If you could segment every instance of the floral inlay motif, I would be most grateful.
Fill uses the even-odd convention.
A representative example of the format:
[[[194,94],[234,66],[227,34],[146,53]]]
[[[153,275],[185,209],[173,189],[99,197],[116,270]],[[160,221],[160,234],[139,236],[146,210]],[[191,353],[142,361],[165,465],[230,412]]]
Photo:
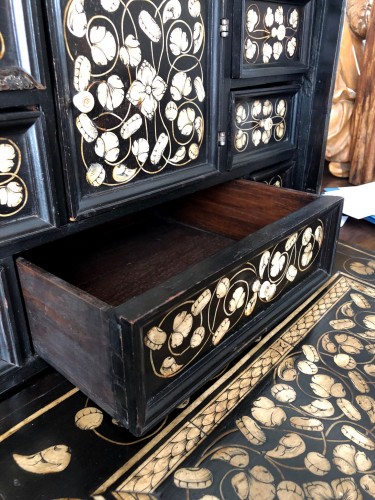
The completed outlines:
[[[150,355],[150,360],[155,376],[162,378],[173,377],[189,365],[198,355],[219,345],[228,334],[266,307],[309,270],[319,256],[324,236],[323,222],[319,220],[310,226],[296,232],[256,257],[252,261],[245,262],[189,299],[169,310],[166,315],[155,320],[144,336],[144,344]]]
[[[265,145],[271,142],[279,142],[287,138],[288,110],[290,98],[268,98],[263,100],[259,99],[250,99],[240,98],[235,101],[234,118],[235,131],[234,138],[234,147],[237,152],[242,152]]]
[[[226,381],[203,408],[193,409],[188,421],[153,453],[141,461],[138,468],[117,487],[118,492],[158,492],[160,484],[167,482],[172,497],[185,494],[192,498],[223,499],[228,498],[252,499],[260,495],[270,499],[352,499],[373,498],[375,494],[375,438],[373,425],[375,421],[375,401],[372,397],[372,376],[375,325],[371,321],[375,308],[375,289],[343,276],[339,276],[321,298],[315,302],[295,321],[282,332],[277,332],[271,345],[254,356],[249,353],[239,364],[246,363],[239,374]],[[357,377],[353,377],[347,367],[337,365],[334,357],[349,352],[357,361]],[[189,456],[190,464],[184,467],[183,462]]]
[[[22,210],[26,203],[28,195],[28,189],[23,179],[19,176],[19,172],[22,158],[20,149],[15,142],[7,138],[0,138],[0,217],[6,218],[14,215]]]
[[[89,2],[82,0],[70,0],[66,7],[64,24],[66,49],[71,60],[70,65],[76,128],[79,134],[81,160],[86,172],[86,181],[91,187],[114,186],[158,174],[167,168],[172,169],[184,167],[198,158],[204,140],[206,100],[204,65],[205,61],[205,25],[206,7],[198,0],[183,2],[179,0],[156,0],[143,3],[132,0],[121,2],[116,0]]]
[[[246,10],[245,21],[245,33],[243,57],[245,63],[252,64],[261,63],[266,64],[292,60],[294,61],[299,60],[299,35],[301,24],[301,13],[300,9],[290,6],[285,6],[263,2],[261,3],[251,3]]]

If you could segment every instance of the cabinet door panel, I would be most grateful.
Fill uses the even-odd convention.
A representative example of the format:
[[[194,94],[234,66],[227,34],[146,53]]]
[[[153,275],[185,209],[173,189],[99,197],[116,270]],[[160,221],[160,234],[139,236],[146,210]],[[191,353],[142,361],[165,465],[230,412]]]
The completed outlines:
[[[47,163],[44,117],[41,112],[0,113],[0,244],[3,245],[12,240],[52,226],[55,222],[52,191]]]
[[[263,167],[271,165],[280,160],[284,153],[290,158],[295,147],[295,125],[298,102],[298,86],[288,86],[280,86],[277,90],[273,89],[265,90],[254,89],[246,91],[235,91],[231,93],[231,127],[229,153],[232,160],[229,164],[230,168],[235,168],[248,162],[250,171],[259,169],[260,163]]]
[[[312,6],[313,1],[300,0],[289,2],[260,1],[256,0],[243,0],[235,4],[233,26],[241,26],[241,30],[233,30],[233,41],[234,51],[232,73],[233,78],[245,78],[266,75],[275,75],[287,73],[297,73],[306,71],[308,63]]]
[[[144,199],[165,189],[215,171],[217,148],[216,140],[217,68],[218,6],[216,2],[163,2],[159,0],[140,2],[129,1],[125,2],[99,2],[55,1],[50,13],[52,45],[57,55],[57,85],[61,100],[60,112],[66,117],[62,124],[63,141],[72,217],[90,215],[114,205],[135,200],[140,196]]]

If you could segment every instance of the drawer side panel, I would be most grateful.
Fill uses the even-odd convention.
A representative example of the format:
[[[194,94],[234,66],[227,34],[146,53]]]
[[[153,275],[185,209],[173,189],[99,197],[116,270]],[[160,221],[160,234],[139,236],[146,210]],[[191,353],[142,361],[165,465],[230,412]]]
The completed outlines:
[[[33,343],[38,354],[45,360],[60,371],[71,382],[78,385],[81,390],[110,413],[113,413],[114,402],[109,319],[109,306],[88,296],[20,257],[17,262]]]

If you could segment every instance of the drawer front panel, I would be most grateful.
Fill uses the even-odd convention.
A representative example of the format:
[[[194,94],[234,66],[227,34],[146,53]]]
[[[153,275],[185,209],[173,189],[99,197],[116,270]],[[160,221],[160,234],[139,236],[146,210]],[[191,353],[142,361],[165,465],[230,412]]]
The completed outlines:
[[[152,188],[174,184],[215,170],[214,150],[210,135],[215,136],[217,127],[213,106],[217,85],[215,40],[212,40],[213,25],[218,22],[216,2],[108,2],[84,3],[64,0],[54,12],[61,9],[63,37],[66,43],[58,57],[67,63],[62,66],[63,79],[57,74],[57,83],[66,103],[60,110],[69,109],[69,123],[63,134],[66,139],[64,147],[69,170],[68,174],[73,215],[108,204],[119,203],[150,193]]]
[[[318,217],[303,217],[303,221],[292,226],[286,233],[278,235],[276,230],[271,244],[259,246],[259,250],[250,249],[241,260],[227,266],[211,275],[205,287],[197,288],[193,295],[191,289],[180,294],[168,304],[168,310],[163,306],[157,312],[135,321],[135,325],[131,326],[131,335],[124,323],[123,339],[126,345],[130,337],[134,339],[134,346],[124,346],[124,352],[134,352],[136,369],[145,375],[136,393],[131,396],[137,400],[141,397],[136,407],[145,408],[145,423],[139,425],[145,429],[154,422],[179,400],[191,393],[193,387],[199,386],[203,374],[212,373],[223,367],[237,353],[273,324],[280,321],[280,317],[297,305],[329,272],[340,207],[339,203],[328,210],[322,211]],[[226,260],[232,262],[236,259],[232,256]],[[130,391],[135,389],[129,386]]]
[[[275,163],[279,158],[280,153],[294,150],[295,144],[295,126],[298,98],[298,89],[294,87],[282,87],[277,90],[263,91],[246,91],[232,92],[231,101],[231,117],[230,152],[232,159],[232,168],[249,162],[253,169],[259,169],[259,160],[264,165]]]
[[[12,238],[27,234],[44,227],[48,227],[54,223],[51,189],[49,185],[49,176],[46,157],[44,117],[40,112],[20,112],[0,115],[0,223],[1,233],[0,242],[3,243]]]
[[[267,74],[279,74],[281,69],[291,72],[301,72],[307,69],[309,39],[308,28],[310,24],[311,12],[311,2],[302,1],[292,2],[285,2],[243,0],[239,9],[235,10],[234,21],[234,26],[241,26],[241,30],[234,31],[233,45],[239,49],[234,51],[233,66],[233,78],[250,77],[263,70]]]
[[[35,36],[35,32],[39,32],[38,23],[38,15],[37,2],[33,0],[2,0],[0,7],[0,62],[2,70],[0,77],[0,91],[7,90],[25,90],[37,88],[42,88],[43,77],[41,68],[39,64],[36,47],[38,43]]]
[[[294,166],[294,162],[287,162],[286,164],[272,168],[257,172],[249,176],[249,179],[258,182],[260,182],[277,187],[288,188],[292,187],[291,184],[292,174]]]

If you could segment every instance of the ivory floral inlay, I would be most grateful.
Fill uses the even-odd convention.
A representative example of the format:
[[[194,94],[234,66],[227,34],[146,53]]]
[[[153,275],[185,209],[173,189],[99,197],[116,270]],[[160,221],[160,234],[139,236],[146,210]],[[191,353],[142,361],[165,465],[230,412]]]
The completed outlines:
[[[166,169],[185,167],[198,158],[204,139],[204,119],[206,112],[205,67],[206,63],[205,42],[206,37],[205,20],[207,7],[200,0],[188,1],[175,0],[149,1],[143,4],[130,0],[124,2],[103,0],[93,5],[83,0],[68,0],[65,13],[65,41],[68,54],[73,93],[72,98],[82,166],[86,169],[86,182],[94,188],[123,184],[157,174]]]
[[[202,353],[217,346],[234,330],[282,294],[284,290],[292,285],[301,275],[309,270],[319,255],[323,239],[323,222],[317,221],[311,225],[293,234],[248,262],[232,270],[189,299],[169,310],[167,314],[149,326],[144,336],[144,345],[149,352],[151,365],[155,375],[161,378],[173,377],[185,368]],[[313,370],[308,361],[305,370]]]
[[[6,218],[14,215],[22,210],[26,203],[28,195],[28,189],[23,179],[19,176],[19,172],[21,165],[22,158],[20,149],[15,142],[7,138],[0,138],[0,217]]]
[[[291,6],[286,6],[265,2],[247,2],[246,7],[245,21],[243,59],[246,64],[257,64],[261,63],[266,64],[280,62],[295,61],[299,61],[299,46],[300,32],[302,28],[301,16],[301,12],[299,8]]]

